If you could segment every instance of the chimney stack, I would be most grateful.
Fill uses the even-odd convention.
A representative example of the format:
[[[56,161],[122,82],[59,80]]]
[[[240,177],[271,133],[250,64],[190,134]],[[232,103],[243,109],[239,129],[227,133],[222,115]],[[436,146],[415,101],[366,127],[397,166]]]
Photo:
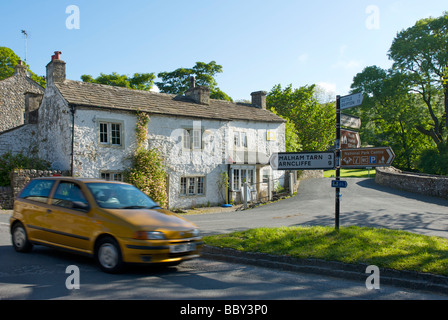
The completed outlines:
[[[267,92],[265,91],[259,91],[255,92],[252,92],[251,95],[252,99],[252,103],[255,107],[266,110],[266,98]]]
[[[15,67],[15,75],[26,77],[27,73],[27,69],[26,65],[24,65],[22,60],[19,60],[17,65]]]
[[[205,105],[209,105],[210,101],[210,90],[208,87],[204,86],[196,86],[195,81],[195,77],[191,75],[190,80],[190,89],[185,92],[185,96],[188,97],[195,102],[201,104]]]
[[[62,60],[60,59],[61,53],[61,51],[55,51],[51,61],[47,64],[46,69],[47,67],[47,84],[52,84],[56,82],[63,82],[66,78],[66,63]]]

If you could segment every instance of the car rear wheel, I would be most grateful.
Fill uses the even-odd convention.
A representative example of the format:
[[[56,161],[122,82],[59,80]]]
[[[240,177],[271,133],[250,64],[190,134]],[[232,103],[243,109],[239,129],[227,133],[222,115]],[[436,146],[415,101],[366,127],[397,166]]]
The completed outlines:
[[[11,234],[12,234],[12,241],[14,249],[18,252],[28,252],[32,249],[32,245],[28,238],[26,231],[24,227],[21,223],[17,222],[19,223],[14,224]]]
[[[122,258],[121,251],[118,244],[116,240],[111,237],[104,237],[98,241],[97,245],[96,256],[97,261],[101,269],[106,272],[111,273],[116,273],[122,270],[124,264]]]

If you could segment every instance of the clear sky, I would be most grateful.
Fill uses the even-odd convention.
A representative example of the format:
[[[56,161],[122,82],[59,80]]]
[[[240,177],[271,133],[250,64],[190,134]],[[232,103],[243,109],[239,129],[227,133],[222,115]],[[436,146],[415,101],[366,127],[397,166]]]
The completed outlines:
[[[438,17],[448,10],[448,0],[307,0],[280,0],[276,1],[254,0],[165,0],[87,1],[65,0],[14,1],[0,0],[0,46],[11,47],[23,60],[25,55],[25,36],[20,32],[23,28],[27,33],[27,62],[35,73],[45,76],[45,67],[54,51],[62,51],[62,58],[67,64],[67,78],[79,81],[82,74],[89,74],[95,77],[102,73],[116,72],[129,75],[134,73],[172,71],[180,67],[193,67],[197,61],[209,62],[213,60],[223,66],[223,73],[217,76],[218,86],[235,100],[250,99],[250,92],[262,90],[270,91],[274,85],[280,84],[284,87],[290,84],[295,88],[305,85],[318,84],[327,89],[330,97],[347,94],[354,76],[366,66],[375,65],[385,68],[392,66],[386,55],[397,32],[412,26],[419,18]],[[73,4],[79,11],[73,11]]]

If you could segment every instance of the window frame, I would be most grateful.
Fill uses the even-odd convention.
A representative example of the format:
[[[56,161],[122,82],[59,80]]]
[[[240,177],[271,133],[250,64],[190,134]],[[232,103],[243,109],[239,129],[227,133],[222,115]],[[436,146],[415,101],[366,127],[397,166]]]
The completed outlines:
[[[99,146],[103,147],[118,148],[124,148],[124,121],[120,120],[104,119],[98,119],[98,124],[97,128],[98,132],[98,142]],[[118,131],[116,126],[118,125]]]
[[[100,172],[100,179],[106,180],[107,181],[124,181],[123,172],[121,171],[103,170],[101,171]],[[104,174],[104,176],[109,175],[109,178],[103,177]]]
[[[206,186],[205,180],[206,182],[206,177],[201,175],[197,175],[193,176],[184,176],[180,177],[179,186],[180,186],[179,191],[179,195],[182,197],[206,196],[206,190],[205,188]]]

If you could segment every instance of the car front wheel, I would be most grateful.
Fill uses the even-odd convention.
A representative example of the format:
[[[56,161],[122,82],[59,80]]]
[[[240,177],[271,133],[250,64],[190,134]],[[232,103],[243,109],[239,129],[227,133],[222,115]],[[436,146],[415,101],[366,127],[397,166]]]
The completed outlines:
[[[96,258],[100,268],[104,271],[110,273],[116,273],[122,270],[123,264],[121,252],[120,248],[116,240],[110,237],[106,237],[99,240],[97,246],[96,254]]]
[[[24,227],[21,223],[17,222],[19,223],[14,224],[11,234],[12,236],[12,241],[14,249],[18,252],[28,252],[32,249],[32,245],[28,239],[28,237],[26,231]]]

